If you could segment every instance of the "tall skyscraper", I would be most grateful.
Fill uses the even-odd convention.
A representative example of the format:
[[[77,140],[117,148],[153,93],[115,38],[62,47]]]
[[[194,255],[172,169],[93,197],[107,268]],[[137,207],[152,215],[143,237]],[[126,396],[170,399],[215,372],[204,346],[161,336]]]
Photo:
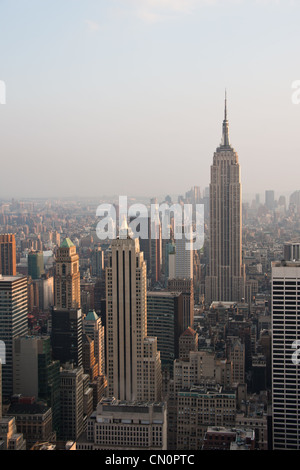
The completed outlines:
[[[8,276],[16,276],[16,246],[15,235],[11,234],[2,234],[0,237],[0,274]]]
[[[75,246],[69,238],[65,238],[57,252],[55,274],[55,304],[52,310],[52,321],[51,342],[53,353],[53,358],[60,361],[63,364],[69,362],[77,366],[82,366],[82,316],[80,296],[80,282],[79,259]]]
[[[300,311],[299,307],[300,285],[300,261],[295,261],[272,262],[272,382],[273,450],[300,450],[300,442],[299,414],[300,406],[300,362],[298,352],[299,346],[296,342],[300,337]]]
[[[104,251],[99,246],[95,246],[91,254],[91,260],[92,276],[99,278],[101,278],[103,274],[104,270]]]
[[[60,381],[60,366],[59,361],[52,361],[51,356],[50,336],[29,336],[25,336],[19,337],[14,340],[14,364],[13,371],[14,395],[19,394],[29,397],[34,397],[45,401],[52,410],[52,416],[53,428],[57,431],[59,427],[60,413],[60,393],[59,389]]]
[[[164,260],[164,277],[166,283],[168,279],[176,278],[176,249],[175,242],[173,241],[167,241],[167,243],[165,243],[164,249],[165,253]]]
[[[147,225],[148,237],[146,238],[139,237],[140,250],[143,252],[146,263],[148,277],[152,285],[156,283],[161,281],[162,271],[162,259],[163,257],[162,252],[163,246],[161,221],[159,217],[158,208],[158,203],[156,198],[151,199],[151,204],[156,205],[157,207],[157,211],[155,211],[155,217],[148,216],[146,221],[143,217],[141,224],[145,226]],[[134,221],[134,218],[130,219]],[[136,229],[140,230],[141,228]]]
[[[185,331],[189,327],[193,328],[194,324],[194,294],[193,279],[175,278],[173,279],[169,279],[167,283],[167,290],[174,292],[181,292],[183,299],[183,316],[181,332]]]
[[[98,369],[99,375],[105,375],[105,351],[104,328],[101,319],[96,313],[95,311],[89,311],[87,315],[83,318],[83,331],[86,335],[90,336],[94,343],[94,347],[95,359],[98,364]]]
[[[42,275],[45,271],[44,266],[44,261],[43,252],[41,251],[31,251],[28,255],[28,276],[30,276],[33,280],[40,279]]]
[[[87,373],[90,381],[93,382],[95,378],[99,376],[98,368],[98,364],[96,361],[95,357],[94,346],[95,344],[93,339],[89,336],[84,333],[83,336],[83,369],[86,375]]]
[[[152,221],[151,225],[150,246],[150,253],[151,259],[150,257],[151,280],[153,284],[160,281],[161,277],[162,247],[162,232],[161,223],[159,219]]]
[[[82,366],[82,341],[83,327],[82,323],[83,321],[81,309],[56,309],[55,306],[52,310],[52,315],[51,346],[54,360],[59,360],[61,364],[71,363],[77,366]]]
[[[53,305],[54,301],[54,277],[47,274],[46,275],[42,275],[41,279],[35,281],[38,287],[39,307],[41,310],[46,311],[50,309]]]
[[[241,185],[240,167],[237,154],[230,144],[229,137],[229,126],[227,118],[227,99],[225,96],[225,115],[223,123],[223,135],[221,144],[214,154],[213,163],[211,167],[210,198],[210,226],[209,234],[210,238],[209,259],[209,274],[206,279],[206,286],[205,291],[207,304],[213,301],[239,301],[244,298],[245,284],[245,271],[242,261],[242,208]]]
[[[67,366],[65,368],[61,368],[60,375],[60,392],[61,414],[61,419],[59,437],[64,440],[78,439],[84,430],[84,405],[83,401],[84,397],[84,380],[83,382],[84,373],[82,367],[74,368]]]
[[[58,309],[75,309],[80,308],[81,304],[80,299],[80,282],[79,259],[75,246],[69,238],[66,238],[62,243],[58,250],[56,259],[55,282],[55,307]]]
[[[151,268],[151,218],[147,216],[146,222],[144,218],[141,223],[143,224],[147,224],[148,236],[149,237],[145,238],[139,237],[140,249],[143,253],[144,259],[146,263],[147,269],[147,274],[150,278]]]
[[[183,279],[193,279],[193,249],[187,249],[188,245],[192,245],[192,238],[191,240],[192,232],[192,227],[191,227],[184,229],[184,227],[178,229],[182,231],[182,237],[175,240],[175,277]]]
[[[245,383],[245,346],[239,338],[233,337],[228,340],[227,349],[228,360],[232,362],[232,379],[234,383],[238,383],[242,384]]]
[[[175,358],[179,358],[179,336],[184,332],[183,303],[183,295],[179,292],[157,291],[151,291],[147,293],[147,325],[148,333],[153,336],[157,336],[158,343],[158,347],[161,357],[162,369],[168,369],[172,376],[173,372],[173,365]]]
[[[131,238],[130,230],[125,222],[120,229],[120,237],[113,240],[108,258],[108,265],[106,271],[106,310],[107,318],[106,323],[108,396],[123,400],[131,401],[156,400],[160,399],[161,391],[161,368],[160,355],[157,349],[157,337],[147,337],[147,294],[146,285],[147,281],[146,264],[139,246],[139,240]]]
[[[267,208],[271,210],[274,209],[275,205],[275,194],[273,190],[266,190],[265,193],[265,204]]]
[[[28,302],[27,277],[23,276],[4,276],[0,275],[0,340],[4,342],[6,351],[6,363],[2,365],[2,392],[4,398],[9,398],[13,393],[13,366],[14,356],[13,351],[14,343],[14,339],[20,336],[26,335],[28,331],[28,320],[27,316],[28,310]]]

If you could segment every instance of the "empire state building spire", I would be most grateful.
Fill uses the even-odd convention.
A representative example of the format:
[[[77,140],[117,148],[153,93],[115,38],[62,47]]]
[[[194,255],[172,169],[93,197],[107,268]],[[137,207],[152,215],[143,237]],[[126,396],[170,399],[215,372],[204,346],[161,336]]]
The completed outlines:
[[[232,147],[230,146],[229,133],[229,124],[227,118],[227,92],[225,89],[225,108],[223,126],[223,130],[221,147]]]
[[[245,268],[242,257],[242,191],[240,169],[237,152],[231,146],[229,140],[229,129],[227,117],[227,96],[225,93],[225,112],[223,124],[223,136],[221,145],[215,151],[211,168],[210,197],[210,220],[209,231],[210,235],[209,262],[209,270],[205,282],[205,294],[207,305],[213,301],[238,302],[245,297]]]

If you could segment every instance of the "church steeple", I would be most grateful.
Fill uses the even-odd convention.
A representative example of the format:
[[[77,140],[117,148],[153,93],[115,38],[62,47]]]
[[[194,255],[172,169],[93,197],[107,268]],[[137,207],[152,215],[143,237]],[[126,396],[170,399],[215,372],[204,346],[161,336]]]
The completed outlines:
[[[229,130],[229,124],[227,118],[227,90],[225,90],[225,106],[224,115],[223,126],[222,141],[221,146],[224,147],[230,147]]]

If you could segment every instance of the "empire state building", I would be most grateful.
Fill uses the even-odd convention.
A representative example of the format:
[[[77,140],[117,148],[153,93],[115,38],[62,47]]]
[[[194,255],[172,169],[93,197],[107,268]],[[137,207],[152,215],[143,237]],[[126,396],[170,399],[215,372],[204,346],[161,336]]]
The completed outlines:
[[[245,269],[242,263],[242,197],[240,167],[237,154],[230,144],[229,133],[229,124],[227,118],[227,98],[225,94],[225,113],[222,132],[222,141],[219,147],[215,151],[211,168],[210,197],[209,250],[209,272],[206,278],[205,291],[206,300],[209,304],[213,301],[227,301],[231,302],[240,301],[245,295]]]

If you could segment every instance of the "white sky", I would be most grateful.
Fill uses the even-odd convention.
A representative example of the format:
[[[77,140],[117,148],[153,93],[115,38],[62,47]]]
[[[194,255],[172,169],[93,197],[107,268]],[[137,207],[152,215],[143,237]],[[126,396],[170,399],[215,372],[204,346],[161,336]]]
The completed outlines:
[[[277,195],[299,189],[300,152],[300,106],[292,103],[292,83],[300,78],[299,46],[300,42],[300,1],[277,0],[58,0],[0,0],[0,79],[6,83],[6,105],[0,105],[0,197],[28,197],[126,195],[153,196],[184,193],[196,184],[202,188],[208,185],[213,154],[221,139],[225,86],[228,92],[228,109],[231,143],[239,154],[244,194],[264,193],[265,189],[274,189]]]

